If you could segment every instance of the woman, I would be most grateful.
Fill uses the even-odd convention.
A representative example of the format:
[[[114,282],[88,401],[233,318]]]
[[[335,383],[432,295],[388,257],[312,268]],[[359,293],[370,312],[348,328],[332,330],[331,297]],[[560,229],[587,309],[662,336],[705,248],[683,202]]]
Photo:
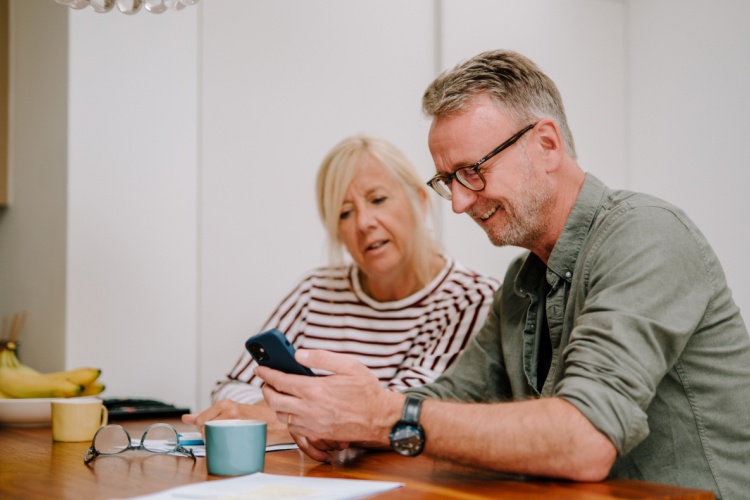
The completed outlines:
[[[498,284],[496,280],[476,273],[441,253],[425,221],[431,210],[428,189],[404,155],[387,141],[360,135],[345,139],[331,150],[320,167],[317,179],[317,197],[319,214],[328,234],[331,250],[331,265],[310,271],[278,306],[261,330],[276,328],[282,331],[296,348],[317,348],[350,353],[371,369],[385,387],[398,391],[432,381],[447,368],[466,345],[470,337],[483,323]],[[254,418],[268,421],[268,443],[292,442],[285,426],[264,403],[260,388],[262,381],[253,374],[256,364],[245,350],[227,378],[218,383],[212,394],[213,406],[198,415],[185,415],[183,421],[198,425],[217,418]],[[352,262],[346,263],[344,249]]]

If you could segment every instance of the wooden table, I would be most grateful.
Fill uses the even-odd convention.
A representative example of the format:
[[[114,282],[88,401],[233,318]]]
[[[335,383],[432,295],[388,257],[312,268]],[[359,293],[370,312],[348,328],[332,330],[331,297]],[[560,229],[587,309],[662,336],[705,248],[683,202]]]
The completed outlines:
[[[90,443],[58,443],[52,441],[50,428],[0,427],[0,499],[99,499],[122,498],[143,495],[186,484],[224,478],[207,474],[205,458],[198,458],[195,463],[189,458],[140,452],[126,452],[121,455],[98,458],[87,467],[83,462],[83,456]],[[629,480],[615,480],[598,483],[578,483],[537,479],[530,481],[464,467],[427,457],[406,458],[391,452],[370,452],[344,464],[322,464],[311,459],[298,450],[267,452],[264,473],[284,475],[395,481],[405,483],[404,487],[381,494],[376,498],[411,499],[472,499],[493,498],[534,499],[551,498],[589,500],[613,498],[628,499],[675,499],[706,500],[714,498],[713,493]],[[154,421],[147,420],[118,421],[135,437]],[[196,430],[176,420],[165,420],[181,431]]]

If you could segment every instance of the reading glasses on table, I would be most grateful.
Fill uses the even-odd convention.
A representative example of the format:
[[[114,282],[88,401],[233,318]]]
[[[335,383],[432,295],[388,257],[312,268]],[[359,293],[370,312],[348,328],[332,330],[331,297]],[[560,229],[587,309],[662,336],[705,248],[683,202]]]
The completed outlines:
[[[129,451],[144,451],[159,454],[177,453],[196,460],[193,451],[182,446],[179,442],[178,431],[168,423],[157,423],[148,427],[144,432],[137,447],[133,445],[130,435],[125,428],[116,424],[112,424],[101,427],[96,433],[89,448],[84,455],[84,463],[88,465],[99,456],[108,456],[120,454]]]

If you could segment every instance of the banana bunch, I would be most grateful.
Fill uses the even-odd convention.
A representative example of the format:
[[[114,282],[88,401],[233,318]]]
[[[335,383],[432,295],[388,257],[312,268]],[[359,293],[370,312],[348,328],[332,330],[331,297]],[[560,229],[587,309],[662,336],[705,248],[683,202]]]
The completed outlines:
[[[89,396],[101,393],[106,388],[98,379],[101,369],[88,367],[52,373],[43,374],[21,363],[15,353],[15,343],[11,341],[0,347],[0,391],[0,398],[44,398],[84,396]]]

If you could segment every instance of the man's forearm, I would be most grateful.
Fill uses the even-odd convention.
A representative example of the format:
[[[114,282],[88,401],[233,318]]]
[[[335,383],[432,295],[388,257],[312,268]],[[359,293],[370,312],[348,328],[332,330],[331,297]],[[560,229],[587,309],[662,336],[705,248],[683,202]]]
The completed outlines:
[[[519,402],[491,404],[466,404],[428,400],[424,402],[420,421],[425,430],[426,440],[425,453],[470,465],[512,473],[558,477],[584,481],[596,481],[605,479],[616,457],[616,451],[612,443],[591,424],[576,407],[559,397]]]

